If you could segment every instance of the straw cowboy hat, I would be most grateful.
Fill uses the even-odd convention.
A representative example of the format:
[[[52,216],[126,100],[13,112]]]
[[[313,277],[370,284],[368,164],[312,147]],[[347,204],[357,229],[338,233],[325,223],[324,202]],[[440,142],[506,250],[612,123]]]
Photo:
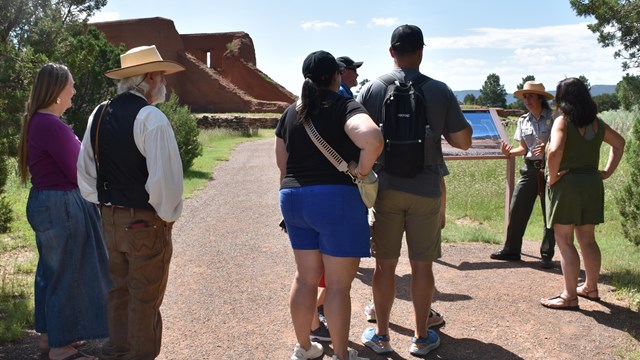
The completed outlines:
[[[532,81],[526,81],[522,89],[514,92],[514,96],[520,99],[523,99],[524,94],[530,93],[544,96],[547,100],[551,100],[555,96],[545,91],[545,88],[543,84],[538,82]]]
[[[155,45],[149,46],[142,46],[130,49],[125,53],[120,56],[121,64],[121,68],[110,70],[105,73],[106,76],[113,79],[123,79],[152,72],[162,71],[166,75],[185,70],[184,66],[176,62],[167,60],[163,60],[155,46]]]

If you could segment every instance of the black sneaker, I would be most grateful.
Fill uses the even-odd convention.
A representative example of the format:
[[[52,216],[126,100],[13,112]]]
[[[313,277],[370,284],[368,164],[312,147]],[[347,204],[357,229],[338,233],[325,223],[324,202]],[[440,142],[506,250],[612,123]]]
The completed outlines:
[[[506,252],[504,249],[500,249],[491,254],[489,258],[497,260],[516,261],[520,261],[521,259],[520,254],[514,254]]]
[[[316,329],[311,331],[309,336],[311,341],[315,341],[330,342],[331,338],[329,330],[322,321],[321,323],[320,321],[320,326]]]
[[[323,305],[321,305],[317,308],[317,312],[319,319],[319,321],[328,327],[327,324],[326,318],[324,314],[324,310]]]

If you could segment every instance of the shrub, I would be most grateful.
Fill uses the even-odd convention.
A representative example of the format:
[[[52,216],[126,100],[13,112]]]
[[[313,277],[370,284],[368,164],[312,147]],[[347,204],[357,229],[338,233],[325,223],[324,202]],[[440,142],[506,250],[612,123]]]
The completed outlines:
[[[11,223],[14,219],[11,205],[7,199],[5,195],[0,195],[0,233],[4,234],[5,233],[9,232]]]
[[[620,108],[620,104],[617,94],[612,94],[607,93],[598,95],[592,97],[597,106],[599,112],[607,111],[616,110]]]
[[[0,156],[0,233],[5,233],[9,231],[10,225],[13,219],[12,209],[5,196],[5,186],[8,178],[9,166],[7,162],[7,156]],[[0,148],[3,148],[2,144],[0,144]]]
[[[628,162],[630,174],[626,178],[625,183],[617,200],[622,221],[621,222],[623,233],[628,240],[636,246],[640,246],[640,113],[634,113],[635,118],[633,127],[627,141],[625,149],[624,160]]]
[[[621,81],[617,84],[616,88],[616,92],[621,106],[626,110],[631,110],[635,108],[640,107],[640,76],[626,74]]]
[[[70,125],[77,136],[81,139],[84,135],[86,128],[88,116],[98,104],[115,95],[115,87],[112,80],[104,76],[105,69],[113,69],[120,66],[120,54],[124,52],[124,44],[117,48],[108,42],[105,35],[94,28],[89,28],[86,33],[80,34],[72,37],[65,49],[66,54],[57,54],[63,58],[59,59],[70,67],[75,83],[75,87],[78,91],[73,98],[73,106],[64,113],[63,120]]]
[[[179,104],[177,95],[173,92],[168,101],[158,105],[168,118],[172,125],[178,146],[182,162],[183,171],[187,171],[192,166],[195,159],[202,155],[203,150],[198,138],[200,132],[197,126],[197,120],[191,113],[188,107]]]

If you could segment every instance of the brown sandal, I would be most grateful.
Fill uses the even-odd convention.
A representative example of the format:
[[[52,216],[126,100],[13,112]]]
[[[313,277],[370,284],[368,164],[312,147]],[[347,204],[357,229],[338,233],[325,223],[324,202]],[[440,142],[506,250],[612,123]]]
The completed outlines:
[[[600,299],[598,290],[586,290],[584,284],[583,286],[576,288],[576,291],[578,296],[592,301],[598,302],[602,299]]]
[[[77,352],[66,357],[60,360],[77,360],[84,359],[93,360],[97,360],[98,358],[94,356],[88,355],[79,351],[77,351]]]
[[[48,353],[50,349],[47,342],[42,343],[42,340],[39,344],[39,350],[41,354],[48,354]],[[77,349],[87,344],[87,340],[80,340],[69,345]]]
[[[561,295],[560,295],[547,299],[541,299],[541,305],[548,308],[560,310],[579,310],[578,299],[577,297],[570,299],[565,298]]]

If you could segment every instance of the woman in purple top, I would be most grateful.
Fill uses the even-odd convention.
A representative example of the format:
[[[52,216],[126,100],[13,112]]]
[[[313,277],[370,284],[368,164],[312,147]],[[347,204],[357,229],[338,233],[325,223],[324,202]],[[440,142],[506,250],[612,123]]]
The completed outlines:
[[[100,218],[97,207],[81,197],[77,184],[76,165],[80,147],[80,142],[69,126],[60,120],[61,114],[71,106],[71,99],[75,93],[73,78],[66,66],[58,64],[47,64],[42,67],[36,75],[26,107],[21,132],[19,156],[19,171],[22,182],[26,183],[30,175],[32,184],[26,208],[27,218],[36,236],[36,243],[39,255],[35,280],[35,330],[41,334],[40,350],[48,353],[49,359],[95,359],[79,352],[74,346],[85,340],[108,337],[106,311],[109,285],[107,252],[102,238]]]

